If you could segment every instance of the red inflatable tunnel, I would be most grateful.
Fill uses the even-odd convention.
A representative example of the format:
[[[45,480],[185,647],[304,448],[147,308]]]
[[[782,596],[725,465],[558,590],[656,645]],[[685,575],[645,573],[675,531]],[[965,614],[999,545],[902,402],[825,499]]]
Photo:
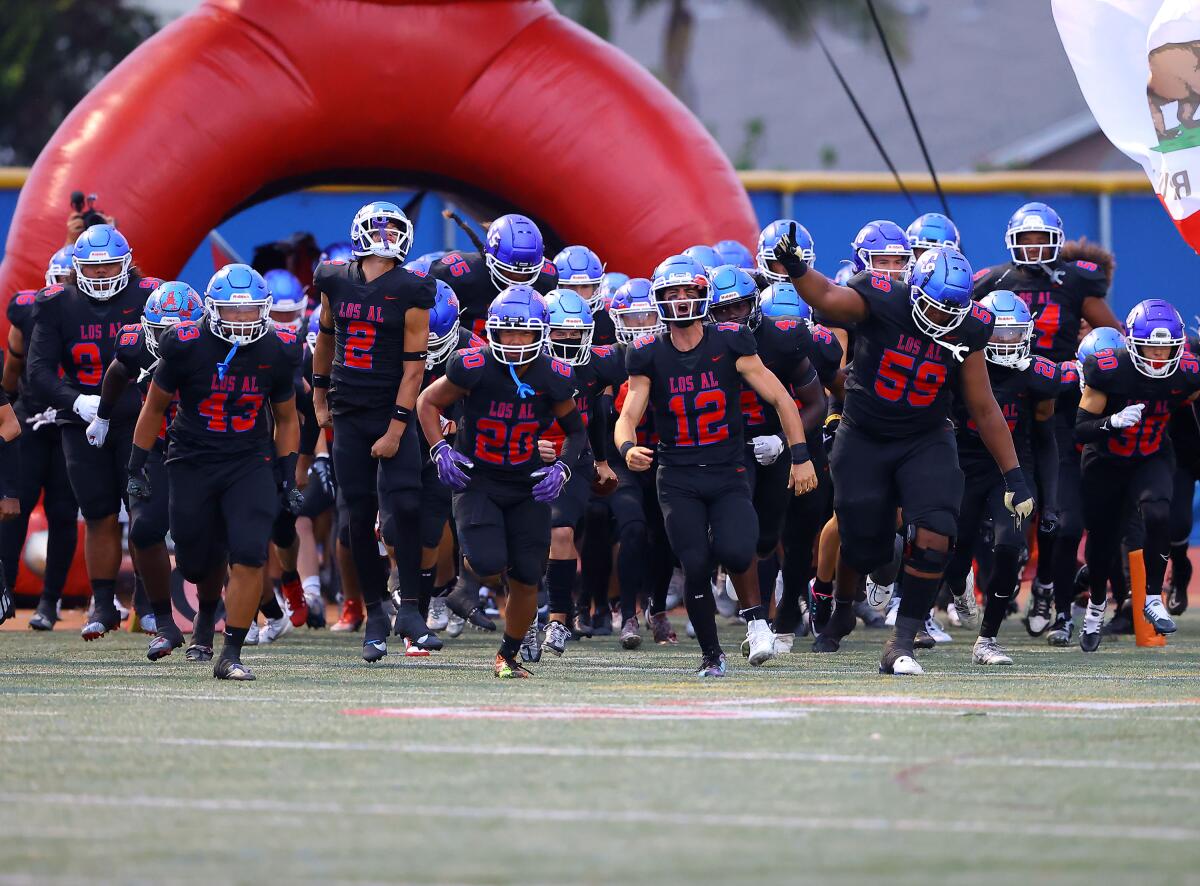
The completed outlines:
[[[40,285],[48,258],[62,243],[71,190],[97,191],[134,247],[136,261],[148,274],[174,276],[211,228],[239,208],[302,183],[374,178],[431,185],[458,193],[485,195],[534,215],[565,241],[591,244],[614,269],[645,275],[659,258],[690,245],[732,238],[752,243],[757,229],[748,198],[725,155],[695,117],[634,61],[557,13],[549,0],[208,0],[140,46],[75,107],[39,157],[20,196],[0,272],[0,293]]]

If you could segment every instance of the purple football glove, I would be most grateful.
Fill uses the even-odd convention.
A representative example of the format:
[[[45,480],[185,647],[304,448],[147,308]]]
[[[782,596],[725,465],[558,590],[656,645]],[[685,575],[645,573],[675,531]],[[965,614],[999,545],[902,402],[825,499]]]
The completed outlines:
[[[465,489],[470,482],[470,477],[463,471],[461,465],[471,469],[474,465],[467,457],[453,449],[445,440],[438,442],[429,452],[436,466],[439,481],[445,485],[457,491]]]
[[[546,503],[552,502],[559,496],[570,477],[570,469],[561,461],[556,461],[547,467],[534,472],[530,475],[535,478],[543,478],[533,487],[533,497],[535,501]]]

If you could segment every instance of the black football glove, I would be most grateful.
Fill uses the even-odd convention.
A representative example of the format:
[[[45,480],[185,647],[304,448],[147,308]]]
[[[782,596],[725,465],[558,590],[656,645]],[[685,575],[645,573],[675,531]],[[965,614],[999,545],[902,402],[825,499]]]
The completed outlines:
[[[838,413],[831,413],[826,417],[822,430],[822,441],[824,449],[827,455],[831,452],[834,443],[836,432],[840,424],[842,416]]]
[[[314,478],[326,496],[333,498],[336,492],[330,458],[324,455],[315,457],[309,472],[311,482]]]
[[[127,483],[126,491],[130,498],[142,501],[148,500],[151,496],[151,485],[147,470],[144,466],[137,469],[131,469]]]
[[[1047,535],[1056,535],[1060,526],[1060,514],[1056,511],[1046,509],[1042,511],[1040,518],[1038,530],[1040,534]]]
[[[294,516],[298,516],[303,507],[304,501],[303,493],[293,484],[298,456],[295,452],[288,455],[276,458],[273,466],[277,487],[279,491],[281,506]]]
[[[797,224],[793,221],[789,227],[789,231],[781,237],[774,247],[774,259],[783,265],[785,271],[790,278],[798,278],[803,276],[808,270],[807,262],[796,252],[797,238]]]
[[[12,617],[15,613],[13,597],[2,574],[0,574],[0,624],[3,624],[8,618]]]

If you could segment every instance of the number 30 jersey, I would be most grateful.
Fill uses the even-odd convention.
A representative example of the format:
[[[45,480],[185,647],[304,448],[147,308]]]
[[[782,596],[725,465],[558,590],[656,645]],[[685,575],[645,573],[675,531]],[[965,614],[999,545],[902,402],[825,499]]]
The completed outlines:
[[[168,462],[187,459],[218,459],[224,461],[250,456],[273,457],[271,431],[265,409],[266,402],[281,403],[295,397],[294,375],[301,361],[301,345],[292,331],[277,328],[253,343],[238,347],[223,374],[218,368],[231,351],[231,344],[213,335],[207,324],[184,323],[166,329],[159,343],[159,360],[153,384],[169,392],[178,392],[179,403],[169,434]]]
[[[398,266],[368,283],[363,277],[360,262],[327,261],[319,265],[314,275],[314,288],[325,296],[333,315],[335,346],[329,403],[335,415],[360,409],[391,407],[403,375],[404,334],[406,313],[410,308],[428,310],[434,305],[435,280]]]
[[[625,355],[629,376],[647,376],[650,380],[650,407],[659,437],[658,462],[663,465],[734,465],[743,463],[743,419],[740,399],[742,380],[736,366],[738,358],[757,354],[757,344],[752,331],[735,323],[721,323],[705,327],[702,341],[690,351],[679,351],[671,342],[669,333],[639,338],[630,345]]]
[[[540,354],[518,378],[527,396],[522,397],[508,365],[496,360],[488,348],[468,348],[452,354],[447,362],[445,376],[453,384],[468,391],[454,445],[474,463],[472,477],[487,476],[501,480],[535,483],[529,474],[544,466],[538,452],[537,442],[553,422],[555,404],[573,400],[577,383],[571,366],[559,360]]]
[[[847,282],[865,301],[870,315],[855,325],[854,356],[847,382],[843,419],[862,432],[881,438],[904,438],[947,427],[951,404],[951,389],[956,387],[963,363],[947,348],[918,329],[912,315],[908,284],[861,272]],[[969,354],[983,349],[990,338],[995,320],[990,312],[976,303],[960,325],[939,341],[958,350],[964,360]]]

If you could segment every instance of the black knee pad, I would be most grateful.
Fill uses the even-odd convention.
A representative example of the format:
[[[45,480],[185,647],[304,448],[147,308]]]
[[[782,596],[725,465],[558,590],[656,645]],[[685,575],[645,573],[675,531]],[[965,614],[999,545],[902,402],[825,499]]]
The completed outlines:
[[[130,544],[136,549],[143,550],[164,542],[167,526],[157,525],[152,521],[141,519],[135,519],[130,522],[128,536]]]
[[[938,531],[928,526],[916,527],[909,527],[908,538],[903,559],[904,565],[917,572],[936,574],[942,574],[949,563],[955,544],[955,540],[952,536],[948,536],[948,545],[945,551],[920,546],[914,541],[919,527],[932,532]]]
[[[279,548],[283,549],[290,548],[297,538],[295,526],[296,517],[286,510],[282,510],[272,526],[272,542]]]
[[[1170,512],[1170,504],[1166,500],[1160,499],[1139,502],[1146,534],[1153,534],[1157,537],[1167,538],[1169,534]]]

